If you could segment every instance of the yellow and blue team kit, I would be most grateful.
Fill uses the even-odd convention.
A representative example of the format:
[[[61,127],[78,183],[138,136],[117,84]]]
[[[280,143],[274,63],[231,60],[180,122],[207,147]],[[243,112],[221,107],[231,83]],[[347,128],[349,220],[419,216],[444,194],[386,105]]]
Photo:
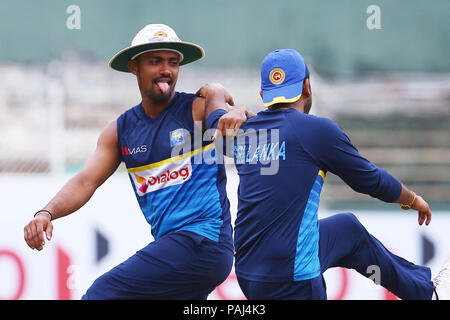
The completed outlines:
[[[145,218],[151,227],[151,233],[155,240],[127,260],[97,279],[85,294],[84,299],[205,299],[214,288],[226,279],[231,270],[233,261],[233,249],[230,207],[226,192],[226,177],[224,165],[217,163],[215,146],[209,142],[194,141],[195,124],[192,115],[192,104],[196,96],[187,93],[176,92],[169,105],[155,118],[150,117],[145,113],[141,104],[127,110],[117,119],[117,128],[119,144],[119,153],[126,166],[131,184],[140,207]]]
[[[394,202],[401,194],[402,184],[386,171],[376,166],[360,155],[342,129],[333,120],[303,113],[291,108],[265,109],[247,120],[231,143],[221,143],[220,139],[215,141],[218,150],[234,159],[239,177],[238,208],[234,227],[235,271],[241,288],[248,299],[326,299],[326,288],[322,273],[332,267],[352,268],[364,275],[369,265],[378,265],[383,271],[381,284],[402,298],[430,298],[432,290],[429,268],[415,265],[391,253],[361,225],[352,213],[344,213],[321,219],[317,218],[321,193],[327,172],[335,174],[354,190],[387,202]],[[227,111],[221,109],[211,112],[206,121],[207,129],[216,128],[220,118]]]
[[[146,115],[141,105],[135,107],[118,119],[118,131],[122,157],[126,165],[130,180],[138,202],[146,219],[151,226],[152,234],[156,240],[167,233],[182,230],[189,230],[204,236],[213,241],[218,242],[220,237],[230,238],[231,234],[229,210],[229,203],[225,193],[226,179],[224,166],[217,166],[215,145],[208,142],[199,141],[200,145],[196,144],[194,140],[194,122],[192,118],[192,100],[196,96],[177,92],[172,102],[158,117],[152,118]],[[176,147],[180,154],[173,154],[172,150]]]

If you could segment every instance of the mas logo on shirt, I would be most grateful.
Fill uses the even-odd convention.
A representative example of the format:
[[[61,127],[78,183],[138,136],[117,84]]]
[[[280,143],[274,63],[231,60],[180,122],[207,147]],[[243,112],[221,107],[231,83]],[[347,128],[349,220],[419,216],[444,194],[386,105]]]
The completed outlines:
[[[147,145],[142,145],[140,146],[131,148],[127,147],[121,147],[121,150],[122,156],[134,155],[140,153],[145,153],[149,150],[148,149]]]
[[[170,132],[170,146],[172,147],[176,145],[183,144],[184,142],[184,136],[183,129],[180,128]]]

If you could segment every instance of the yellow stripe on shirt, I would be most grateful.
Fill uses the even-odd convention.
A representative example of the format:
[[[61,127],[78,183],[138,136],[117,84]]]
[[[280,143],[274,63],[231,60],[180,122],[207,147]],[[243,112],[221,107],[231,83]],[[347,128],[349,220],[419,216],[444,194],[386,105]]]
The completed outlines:
[[[182,160],[208,150],[215,148],[215,145],[212,143],[210,144],[202,147],[187,153],[170,158],[154,163],[143,166],[132,168],[128,168],[127,170],[129,173],[142,171],[158,167],[174,162]]]
[[[324,182],[325,180],[325,178],[326,174],[323,170],[319,170],[318,175],[320,175],[322,178]]]

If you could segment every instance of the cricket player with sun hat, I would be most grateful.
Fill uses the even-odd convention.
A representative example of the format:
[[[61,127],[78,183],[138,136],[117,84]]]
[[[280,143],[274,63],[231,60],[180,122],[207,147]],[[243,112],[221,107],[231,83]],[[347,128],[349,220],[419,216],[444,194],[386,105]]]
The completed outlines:
[[[51,221],[72,213],[84,205],[103,182],[114,173],[121,162],[125,163],[133,189],[143,214],[150,225],[152,234],[155,240],[122,263],[96,279],[81,299],[205,299],[212,290],[226,279],[232,267],[233,259],[232,229],[228,199],[226,195],[226,178],[224,166],[215,162],[215,146],[209,142],[191,140],[198,121],[201,127],[204,122],[205,99],[194,94],[174,91],[180,66],[200,59],[205,55],[201,46],[180,40],[173,29],[163,24],[149,24],[139,31],[132,41],[131,46],[120,51],[110,60],[110,65],[114,70],[134,73],[141,93],[141,103],[127,110],[103,130],[98,140],[97,148],[80,173],[71,179],[42,210],[38,211],[24,229],[26,243],[33,249],[42,250],[45,243],[44,232],[50,241],[53,228]],[[229,116],[240,124],[247,119],[243,108],[232,108]],[[223,100],[233,105],[232,96],[222,95]]]
[[[318,220],[319,197],[328,171],[336,174],[355,191],[366,194],[385,202],[399,203],[402,209],[417,210],[420,224],[430,224],[431,212],[426,200],[410,190],[386,171],[376,166],[360,155],[348,137],[336,123],[329,119],[309,115],[312,100],[309,71],[303,58],[297,51],[290,49],[274,50],[266,56],[261,67],[261,96],[266,109],[246,121],[234,140],[234,147],[231,151],[221,144],[222,139],[215,140],[218,149],[234,158],[240,179],[238,194],[238,211],[235,223],[235,269],[239,284],[248,299],[326,299],[326,287],[323,274],[327,269],[334,267],[350,268],[367,277],[371,276],[369,266],[378,266],[380,273],[380,284],[402,299],[450,299],[450,258],[446,261],[441,271],[432,280],[430,268],[416,265],[390,252],[372,235],[364,227],[352,213],[338,214]],[[201,94],[206,97],[207,128],[218,128],[221,132],[226,114],[220,93],[207,91],[203,88]],[[273,166],[276,170],[265,170]]]

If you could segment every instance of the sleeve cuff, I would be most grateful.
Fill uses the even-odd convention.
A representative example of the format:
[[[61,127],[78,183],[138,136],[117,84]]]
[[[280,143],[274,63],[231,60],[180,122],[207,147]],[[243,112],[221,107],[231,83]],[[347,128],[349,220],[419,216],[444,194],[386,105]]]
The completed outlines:
[[[227,113],[227,111],[223,109],[217,109],[210,114],[206,120],[206,129],[215,129],[217,128],[219,119],[225,114]]]

